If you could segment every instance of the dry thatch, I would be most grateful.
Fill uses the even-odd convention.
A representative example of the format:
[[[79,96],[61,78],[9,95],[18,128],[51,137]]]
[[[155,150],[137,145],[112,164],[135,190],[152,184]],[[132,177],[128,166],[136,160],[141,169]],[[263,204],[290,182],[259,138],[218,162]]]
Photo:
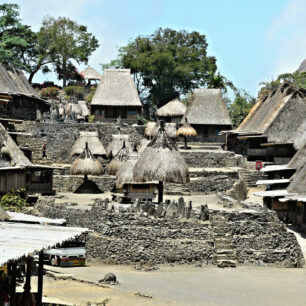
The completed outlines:
[[[129,158],[129,150],[126,146],[125,142],[123,142],[123,145],[121,149],[114,159],[112,159],[108,166],[107,171],[109,175],[116,175],[117,172],[122,163],[128,160]]]
[[[2,124],[0,122],[0,160],[2,154],[8,156],[10,160],[10,164],[13,166],[28,166],[32,165],[30,161],[28,159],[16,144],[9,134],[6,131]]]
[[[155,115],[159,117],[183,117],[187,109],[185,105],[177,99],[174,99],[163,106],[156,111]]]
[[[0,208],[0,221],[5,221],[10,220],[10,217],[5,210],[1,207]]]
[[[153,137],[156,136],[159,128],[159,124],[158,123],[149,121],[146,126],[146,128],[144,132],[145,135],[149,137]]]
[[[88,66],[88,67],[84,69],[81,73],[84,77],[84,79],[91,80],[100,80],[102,76],[93,68],[90,66]]]
[[[92,100],[91,105],[116,106],[137,106],[142,107],[142,105],[134,82],[130,74],[130,69],[105,69],[99,85],[96,91]]]
[[[306,72],[306,59],[304,59],[300,65],[298,69],[299,72]]]
[[[140,142],[137,148],[137,151],[139,154],[143,152],[143,151],[150,142],[148,139],[144,138],[140,141]]]
[[[225,125],[229,126],[233,124],[232,123],[227,109],[224,101],[222,97],[219,89],[195,89],[192,95],[192,98],[187,108],[187,110],[182,122],[187,118],[189,123],[193,124],[204,125]]]
[[[132,151],[132,147],[129,141],[129,135],[118,134],[116,135],[112,135],[112,140],[108,145],[106,149],[106,157],[110,159],[114,158],[119,152],[122,149],[124,141],[127,148],[128,147],[130,151]]]
[[[70,169],[70,173],[73,175],[84,175],[85,177],[88,175],[100,175],[104,172],[102,166],[98,160],[96,160],[88,148],[87,144],[83,152],[80,156],[80,157],[75,160],[72,164]]]
[[[144,133],[146,134],[144,135],[151,137],[155,137],[158,133],[160,126],[158,125],[160,125],[159,121],[157,122],[148,122]],[[165,128],[166,133],[168,137],[172,138],[176,138],[177,136],[176,124],[174,123],[166,123]]]
[[[189,172],[188,167],[175,145],[171,140],[169,140],[163,127],[159,131],[157,137],[156,135],[141,154],[134,168],[133,172],[135,181],[139,182],[158,181],[180,183],[189,183]]]
[[[288,165],[289,168],[294,168],[298,169],[302,167],[306,164],[306,142],[305,142],[303,147],[297,151],[293,158],[290,161]]]
[[[292,181],[289,185],[287,189],[288,192],[291,193],[297,193],[302,195],[306,195],[306,164],[305,164],[301,167],[300,167],[294,175]]]
[[[88,147],[92,154],[96,156],[105,156],[106,152],[102,144],[99,139],[98,134],[97,132],[93,132],[81,131],[80,136],[77,140],[73,146],[71,150],[70,156],[78,155],[82,154],[86,146],[86,143],[88,143]]]
[[[132,183],[134,181],[133,174],[133,169],[137,161],[137,159],[130,159],[123,163],[122,163],[116,173],[116,186],[117,188],[121,188],[126,184]]]
[[[197,134],[196,130],[188,123],[187,118],[185,118],[185,122],[182,125],[177,131],[177,136],[183,136],[187,137],[196,136]]]

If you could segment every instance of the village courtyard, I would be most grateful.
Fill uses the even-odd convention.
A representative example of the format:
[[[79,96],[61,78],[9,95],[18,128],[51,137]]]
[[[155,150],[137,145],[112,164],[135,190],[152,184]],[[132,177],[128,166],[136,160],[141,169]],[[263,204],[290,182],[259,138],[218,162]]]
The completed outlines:
[[[130,3],[120,0],[109,2],[100,1],[30,2],[7,0],[0,8],[0,305],[306,305],[306,297],[306,79],[305,36],[303,32],[306,8],[302,0],[285,0],[273,5],[262,0],[251,5],[239,0],[214,3],[207,1],[137,1]]]

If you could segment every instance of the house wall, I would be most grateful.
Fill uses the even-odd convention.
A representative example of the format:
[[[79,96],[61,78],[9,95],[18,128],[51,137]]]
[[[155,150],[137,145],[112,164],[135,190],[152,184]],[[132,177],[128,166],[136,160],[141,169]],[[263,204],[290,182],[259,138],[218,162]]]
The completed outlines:
[[[203,125],[191,124],[193,128],[194,127],[197,132],[197,136],[189,138],[192,141],[215,142],[225,143],[226,138],[225,135],[217,135],[223,130],[227,130],[231,129],[231,126],[217,125]]]
[[[0,171],[0,193],[6,193],[13,190],[17,190],[21,189],[26,188],[26,175],[24,170],[10,170],[6,171]]]
[[[33,99],[29,97],[19,96],[13,96],[10,102],[6,103],[0,103],[0,111],[1,117],[6,118],[14,119],[29,120],[36,120],[37,110],[40,110],[41,114],[42,114],[48,111],[50,107],[39,100]]]
[[[116,119],[120,116],[121,119],[126,119],[133,120],[137,121],[139,115],[140,117],[141,113],[141,107],[129,106],[106,106],[92,105],[91,108],[91,114],[95,116],[94,120],[97,121],[102,121],[106,119]]]

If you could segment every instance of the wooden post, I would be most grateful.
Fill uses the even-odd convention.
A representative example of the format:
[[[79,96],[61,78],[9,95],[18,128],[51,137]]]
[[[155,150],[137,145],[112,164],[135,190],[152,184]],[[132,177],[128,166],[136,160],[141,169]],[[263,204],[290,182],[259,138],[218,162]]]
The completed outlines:
[[[38,283],[37,304],[38,306],[42,305],[42,301],[43,287],[43,273],[44,259],[44,255],[42,250],[39,254],[39,258],[38,275]]]
[[[30,257],[27,257],[27,261],[26,276],[26,281],[24,287],[24,294],[23,305],[26,306],[30,305],[30,301],[31,295],[30,297],[31,285],[31,277],[32,261],[32,257],[28,256]]]
[[[185,149],[187,149],[187,136],[184,136],[185,144]]]
[[[158,203],[162,203],[163,201],[163,181],[159,181],[158,188]]]
[[[18,263],[14,262],[10,264],[10,274],[11,278],[10,289],[10,301],[11,305],[15,305],[16,303],[16,272],[17,264]]]

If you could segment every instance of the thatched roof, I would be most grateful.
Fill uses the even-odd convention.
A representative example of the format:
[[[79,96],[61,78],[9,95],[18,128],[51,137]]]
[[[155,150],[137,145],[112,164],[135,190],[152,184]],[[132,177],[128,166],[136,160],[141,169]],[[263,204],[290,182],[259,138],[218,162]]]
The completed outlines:
[[[83,152],[80,156],[80,157],[75,160],[72,164],[70,169],[70,173],[73,175],[100,175],[104,172],[102,166],[98,160],[94,158],[93,154],[90,151],[87,146],[86,146]]]
[[[91,105],[118,106],[142,106],[135,84],[130,74],[130,69],[105,69],[103,75],[96,91],[94,95],[92,100]]]
[[[306,164],[303,165],[303,166],[298,169],[296,173],[295,173],[291,182],[287,188],[288,193],[297,193],[302,195],[306,195]]]
[[[81,73],[84,77],[84,79],[91,80],[100,80],[102,76],[93,68],[90,66],[88,66],[88,67],[84,69]]]
[[[184,104],[177,99],[174,99],[163,106],[156,111],[155,115],[159,117],[175,117],[184,116],[185,113],[187,108]]]
[[[137,148],[137,151],[139,154],[143,152],[143,151],[150,142],[151,141],[145,138],[143,138],[140,142]]]
[[[300,65],[298,69],[299,72],[306,72],[306,59],[304,59]]]
[[[163,127],[161,127],[158,133],[147,146],[138,159],[133,172],[135,181],[139,182],[158,181],[180,183],[189,183],[189,172],[188,167],[175,145],[167,136]]]
[[[293,97],[289,94],[289,98],[285,104],[279,110],[273,121],[269,125],[264,132],[268,138],[268,142],[277,143],[293,143],[296,149],[299,149],[304,142],[306,138],[305,127],[306,129],[306,98],[297,97]]]
[[[121,164],[116,173],[116,186],[117,188],[121,188],[126,184],[131,183],[134,181],[133,174],[133,169],[137,161],[137,159],[130,159],[125,162]]]
[[[183,119],[182,122],[185,122],[185,116],[190,124],[209,125],[232,125],[231,119],[230,119],[228,111],[219,89],[194,89],[191,100],[188,105],[187,110]]]
[[[299,149],[303,143],[301,137],[303,134],[303,126],[306,119],[306,99],[303,95],[303,92],[299,92],[287,83],[281,85],[278,89],[272,92],[261,95],[257,103],[253,107],[248,115],[245,119],[235,131],[239,133],[250,134],[263,134],[267,136],[268,142],[277,143],[293,143],[296,149]]]
[[[157,135],[158,134],[160,122],[159,121],[157,122],[148,122],[144,133],[146,136],[153,137]],[[176,123],[166,123],[165,125],[165,129],[168,137],[172,138],[176,138],[177,136]]]
[[[109,175],[116,175],[117,172],[122,163],[128,160],[129,158],[130,152],[124,141],[121,149],[114,159],[112,159],[108,166],[107,170]]]
[[[28,96],[33,96],[37,98],[38,98],[35,91],[34,90],[25,77],[22,71],[16,69],[10,68],[6,68],[2,65],[0,63],[0,92],[5,93],[16,94],[20,94]]]
[[[28,159],[20,149],[11,137],[6,131],[2,124],[0,122],[0,159],[3,154],[9,157],[10,162],[11,166],[28,166],[32,165],[30,161]]]
[[[112,140],[108,145],[106,149],[106,157],[111,159],[112,158],[113,158],[119,153],[123,146],[124,141],[127,148],[128,147],[130,151],[132,151],[132,147],[129,141],[129,135],[117,134],[116,135],[112,135]]]
[[[99,139],[98,133],[96,132],[80,131],[80,136],[72,147],[70,155],[73,156],[82,154],[86,146],[86,141],[88,144],[89,149],[93,155],[98,156],[102,156],[106,155],[106,152],[102,144]]]
[[[188,123],[187,118],[185,118],[185,122],[182,125],[177,131],[177,136],[185,136],[187,137],[196,136],[197,134],[196,130]]]
[[[303,167],[306,163],[306,142],[305,142],[303,147],[298,150],[294,156],[290,161],[288,165],[288,168],[295,168],[297,169]]]

